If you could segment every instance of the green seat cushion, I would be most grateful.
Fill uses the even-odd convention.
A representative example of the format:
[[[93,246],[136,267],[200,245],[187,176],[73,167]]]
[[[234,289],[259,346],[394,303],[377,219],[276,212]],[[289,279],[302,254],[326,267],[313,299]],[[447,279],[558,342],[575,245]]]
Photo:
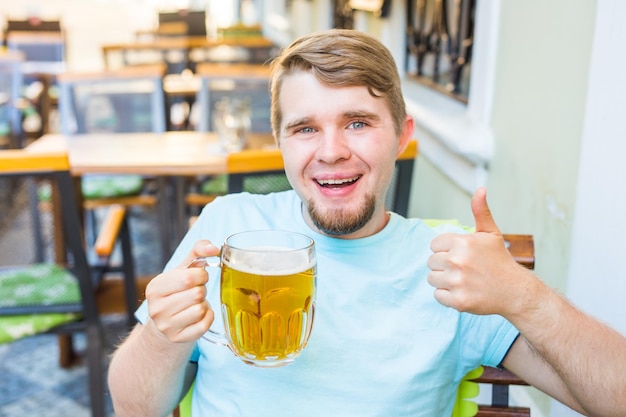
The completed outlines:
[[[143,178],[138,175],[87,175],[82,178],[82,191],[84,198],[88,199],[99,198],[105,198],[118,197],[138,194],[141,190],[143,186]]]
[[[80,301],[80,291],[77,279],[63,268],[53,264],[36,264],[31,266],[26,266],[13,269],[0,270],[0,307],[36,305],[49,305],[75,303]],[[6,343],[17,339],[46,331],[55,326],[78,319],[80,314],[48,314],[26,315],[0,316],[0,343]]]
[[[255,175],[244,176],[243,183],[243,191],[255,194],[267,194],[272,192],[276,192],[290,190],[291,186],[283,172],[278,174]],[[224,174],[214,176],[202,183],[200,187],[200,193],[210,195],[223,195],[228,193],[228,175]]]
[[[221,175],[217,175],[210,178],[203,182],[200,187],[200,191],[202,194],[213,195],[222,195],[227,194],[228,190],[228,175],[225,174]]]
[[[243,190],[253,194],[267,194],[273,192],[277,192],[290,190],[291,186],[287,179],[286,175],[282,173],[278,174],[273,174],[254,176],[250,176],[244,177],[243,186]]]

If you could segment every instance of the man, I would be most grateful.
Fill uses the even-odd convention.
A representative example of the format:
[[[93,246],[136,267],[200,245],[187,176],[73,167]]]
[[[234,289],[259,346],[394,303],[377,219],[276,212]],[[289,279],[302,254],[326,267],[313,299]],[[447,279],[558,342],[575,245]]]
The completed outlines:
[[[287,177],[295,191],[259,196],[245,194],[225,196],[208,205],[182,242],[163,273],[153,279],[146,290],[147,302],[136,312],[140,323],[115,353],[109,371],[109,382],[117,416],[164,416],[171,412],[194,377],[193,416],[450,416],[460,378],[480,364],[507,367],[522,378],[580,412],[596,415],[626,415],[626,342],[623,337],[580,313],[511,259],[489,211],[484,189],[477,190],[472,202],[477,234],[444,234],[415,219],[405,219],[384,209],[384,197],[391,181],[395,162],[413,135],[414,121],[405,111],[397,68],[388,50],[374,38],[355,31],[334,30],[305,36],[292,44],[272,63],[272,127],[283,156]],[[245,365],[226,349],[200,339],[219,314],[219,280],[201,268],[186,268],[193,257],[218,255],[217,246],[230,234],[249,229],[284,229],[309,234],[316,242],[318,265],[318,292],[314,329],[307,347],[294,363],[278,369],[261,369]]]

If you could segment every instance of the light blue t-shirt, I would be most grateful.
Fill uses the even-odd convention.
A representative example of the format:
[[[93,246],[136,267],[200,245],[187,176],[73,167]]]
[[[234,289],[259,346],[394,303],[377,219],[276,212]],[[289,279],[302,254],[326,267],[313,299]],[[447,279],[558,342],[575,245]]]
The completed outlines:
[[[430,228],[418,219],[406,219],[392,212],[388,225],[377,234],[362,239],[342,240],[318,234],[307,226],[301,213],[301,201],[293,191],[266,195],[235,194],[219,198],[205,208],[198,220],[182,241],[166,268],[180,264],[198,239],[208,239],[218,246],[232,233],[256,229],[283,229],[307,234],[315,240],[318,266],[317,297],[313,329],[308,345],[294,363],[279,368],[263,369],[244,364],[226,348],[200,339],[193,356],[199,363],[193,399],[193,416],[236,416],[253,417],[333,416],[350,417],[450,416],[459,382],[466,373],[480,365],[498,366],[519,332],[501,316],[479,316],[463,313],[441,305],[433,297],[433,288],[426,281],[430,242],[442,230]],[[209,268],[208,299],[215,312],[214,330],[223,332],[219,300],[219,270]],[[141,322],[148,320],[145,302],[136,314]]]

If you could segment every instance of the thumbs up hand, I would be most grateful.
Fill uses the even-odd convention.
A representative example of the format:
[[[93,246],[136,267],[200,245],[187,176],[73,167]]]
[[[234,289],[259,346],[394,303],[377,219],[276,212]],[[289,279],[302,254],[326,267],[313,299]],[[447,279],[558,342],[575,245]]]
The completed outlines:
[[[499,314],[507,317],[516,307],[516,303],[527,282],[523,275],[530,273],[517,264],[508,251],[501,233],[491,213],[486,200],[486,190],[480,187],[475,193],[471,201],[471,207],[475,221],[476,231],[471,234],[461,234],[447,233],[438,236],[431,241],[432,254],[428,260],[428,267],[432,270],[428,275],[428,282],[435,287],[434,296],[439,303],[462,311],[477,314]]]

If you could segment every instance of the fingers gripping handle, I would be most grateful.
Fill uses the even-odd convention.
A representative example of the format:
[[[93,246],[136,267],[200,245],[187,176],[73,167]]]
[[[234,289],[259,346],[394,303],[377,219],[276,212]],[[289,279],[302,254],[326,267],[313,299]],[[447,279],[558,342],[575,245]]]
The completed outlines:
[[[187,266],[187,268],[198,268],[217,267],[221,267],[221,262],[211,262],[208,260],[214,257],[195,257]],[[212,343],[229,347],[229,343],[224,335],[210,329],[201,337]]]
[[[221,267],[221,263],[219,261],[217,262],[209,262],[209,258],[210,259],[214,257],[197,257],[193,259],[192,259],[187,266],[187,268],[194,268],[199,267],[197,268],[217,267]]]

